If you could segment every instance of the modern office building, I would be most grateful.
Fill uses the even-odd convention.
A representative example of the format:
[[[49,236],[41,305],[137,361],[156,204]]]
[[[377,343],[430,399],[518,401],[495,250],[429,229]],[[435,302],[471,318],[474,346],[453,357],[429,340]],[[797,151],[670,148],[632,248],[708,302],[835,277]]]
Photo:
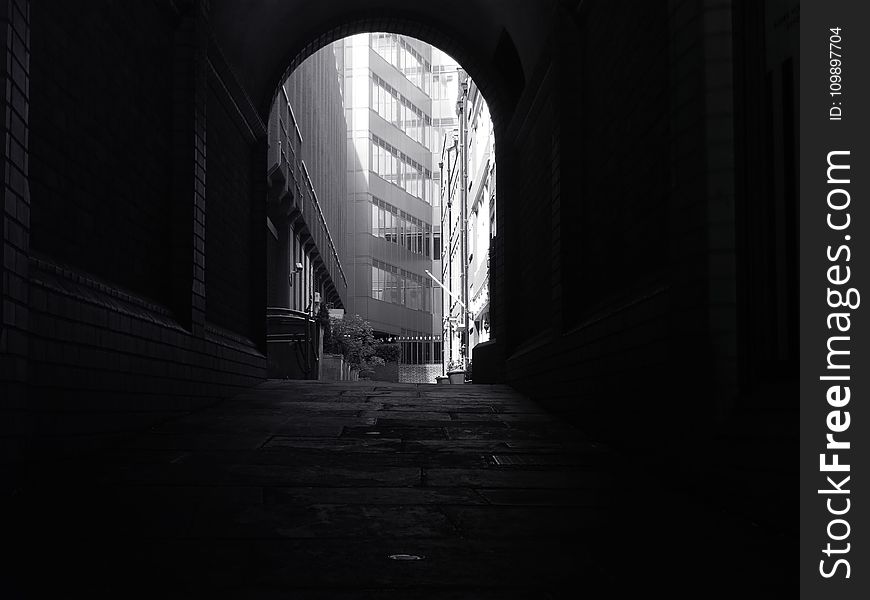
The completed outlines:
[[[402,345],[401,363],[408,365],[435,365],[412,376],[429,382],[441,370],[441,323],[438,286],[426,272],[433,272],[433,259],[440,251],[433,235],[433,205],[438,196],[437,185],[433,181],[433,107],[433,48],[415,39],[388,33],[372,33],[352,36],[343,40],[344,58],[346,119],[348,124],[347,163],[348,222],[346,243],[348,251],[348,312],[358,314],[370,322],[378,336],[396,340]]]

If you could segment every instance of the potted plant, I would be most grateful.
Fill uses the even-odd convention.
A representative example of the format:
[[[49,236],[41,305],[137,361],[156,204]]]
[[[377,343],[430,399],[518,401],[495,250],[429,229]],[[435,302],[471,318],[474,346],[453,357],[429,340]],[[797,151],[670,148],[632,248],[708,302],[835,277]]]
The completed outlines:
[[[439,384],[449,384],[450,382],[449,377],[445,375],[440,375],[436,376],[436,383]]]
[[[451,384],[461,384],[465,383],[465,371],[463,361],[459,360],[449,361],[448,366],[447,375]]]

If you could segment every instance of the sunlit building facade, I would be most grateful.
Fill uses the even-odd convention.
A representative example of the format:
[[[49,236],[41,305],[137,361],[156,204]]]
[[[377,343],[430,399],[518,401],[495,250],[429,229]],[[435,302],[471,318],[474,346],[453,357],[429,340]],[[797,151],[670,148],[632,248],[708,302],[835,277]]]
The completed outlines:
[[[433,203],[438,205],[437,166],[433,167],[433,152],[437,135],[433,127],[433,48],[415,39],[388,33],[370,33],[343,39],[346,119],[348,124],[347,163],[348,222],[346,244],[348,251],[348,311],[360,315],[370,322],[379,337],[394,339],[402,345],[401,363],[417,365],[441,364],[441,342],[440,289],[427,272],[436,272],[433,263],[440,251],[433,225]]]

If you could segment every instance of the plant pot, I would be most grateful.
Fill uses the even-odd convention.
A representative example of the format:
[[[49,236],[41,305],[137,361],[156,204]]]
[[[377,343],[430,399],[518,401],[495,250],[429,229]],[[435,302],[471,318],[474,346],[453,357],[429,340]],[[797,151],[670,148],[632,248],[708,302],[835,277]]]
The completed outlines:
[[[464,369],[459,371],[451,371],[447,373],[449,380],[451,384],[465,384],[465,373]]]
[[[439,384],[450,384],[450,380],[448,376],[442,376],[436,376],[436,383]]]

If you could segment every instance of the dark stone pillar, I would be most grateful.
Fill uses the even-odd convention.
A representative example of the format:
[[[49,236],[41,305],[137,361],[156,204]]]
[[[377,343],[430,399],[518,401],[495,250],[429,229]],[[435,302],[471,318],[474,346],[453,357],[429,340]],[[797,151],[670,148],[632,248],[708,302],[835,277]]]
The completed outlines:
[[[191,0],[183,4],[180,21],[175,33],[175,45],[173,93],[173,127],[172,232],[171,307],[180,323],[198,337],[204,336],[206,292],[205,286],[206,132],[207,78],[208,71],[207,1]]]
[[[673,400],[685,403],[683,414],[693,414],[693,427],[701,431],[728,412],[737,392],[735,201],[733,98],[732,22],[730,3],[696,0],[687,2],[670,1],[671,136],[671,156],[672,170],[669,215],[670,262],[672,266],[671,355],[685,375],[680,387],[687,391]],[[703,390],[704,402],[698,403],[698,390]]]
[[[262,353],[267,353],[266,338],[266,313],[268,287],[267,270],[267,239],[268,233],[266,225],[268,186],[266,176],[268,161],[268,141],[264,129],[251,147],[251,199],[252,203],[250,220],[251,236],[251,251],[250,264],[252,288],[250,292],[251,296],[251,339]],[[287,257],[286,244],[284,244],[284,256]],[[282,234],[279,228],[279,239]]]

